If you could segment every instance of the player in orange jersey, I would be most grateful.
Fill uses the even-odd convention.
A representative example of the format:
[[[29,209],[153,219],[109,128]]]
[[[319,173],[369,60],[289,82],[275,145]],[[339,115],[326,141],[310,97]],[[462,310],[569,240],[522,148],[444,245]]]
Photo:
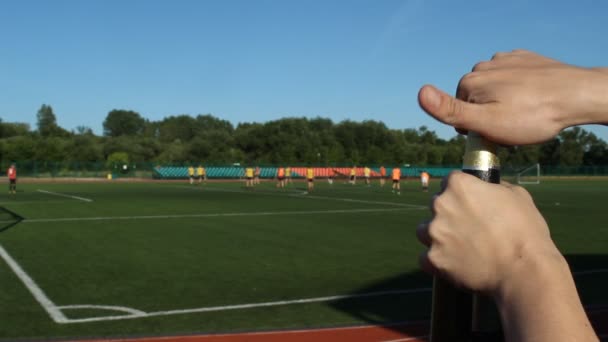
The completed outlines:
[[[277,170],[277,181],[278,179],[277,187],[284,188],[285,186],[285,167],[284,169],[281,165]]]
[[[397,194],[400,195],[400,185],[401,173],[401,169],[398,167],[394,167],[392,170],[392,182],[393,182],[392,187],[392,191],[394,194],[395,190],[397,190]]]
[[[429,181],[430,179],[430,175],[428,172],[424,171],[422,171],[420,175],[420,177],[422,188],[424,192],[428,192]]]
[[[385,184],[386,172],[386,170],[384,166],[381,166],[380,169],[380,185],[382,188]]]

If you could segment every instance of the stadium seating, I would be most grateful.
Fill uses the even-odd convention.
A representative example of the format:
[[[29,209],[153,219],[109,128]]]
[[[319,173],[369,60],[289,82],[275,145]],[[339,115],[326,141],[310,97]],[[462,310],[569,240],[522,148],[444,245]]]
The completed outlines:
[[[206,172],[207,178],[240,178],[244,176],[244,168],[231,166],[211,166],[206,168]],[[154,168],[154,177],[158,179],[184,179],[188,178],[188,167],[184,166],[158,166]],[[427,168],[417,167],[401,167],[402,177],[418,177],[422,171],[427,171],[433,177],[442,177],[447,176],[450,172],[457,168],[439,167],[431,167]],[[333,170],[336,176],[348,177],[351,171],[351,167],[313,167],[315,177],[328,177]],[[260,178],[271,179],[276,177],[277,171],[277,167],[261,167],[260,172]],[[303,178],[306,174],[306,167],[292,167],[292,178]],[[364,177],[364,167],[356,167],[356,173],[357,177]],[[376,177],[380,176],[379,167],[375,167],[371,169],[371,176]],[[389,177],[392,167],[387,167],[387,174]]]

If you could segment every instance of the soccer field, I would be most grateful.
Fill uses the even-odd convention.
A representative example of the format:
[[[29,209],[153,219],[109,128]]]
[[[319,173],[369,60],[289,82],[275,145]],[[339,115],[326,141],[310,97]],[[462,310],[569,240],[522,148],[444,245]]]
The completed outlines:
[[[422,249],[415,237],[415,228],[420,221],[429,217],[428,204],[433,192],[437,191],[438,181],[432,182],[431,193],[421,193],[417,180],[404,182],[401,196],[391,193],[390,187],[338,184],[331,186],[319,179],[315,193],[305,195],[303,183],[297,182],[286,189],[276,189],[273,183],[263,183],[252,191],[243,188],[241,183],[211,183],[204,185],[190,185],[186,183],[134,183],[112,182],[77,184],[22,184],[16,196],[0,195],[0,205],[24,217],[24,221],[0,234],[0,340],[51,338],[115,336],[141,336],[317,327],[424,320],[429,318],[431,278],[418,270],[417,259]],[[527,187],[550,224],[554,239],[571,263],[584,303],[589,306],[608,306],[608,230],[605,226],[608,181],[575,181],[548,181]]]

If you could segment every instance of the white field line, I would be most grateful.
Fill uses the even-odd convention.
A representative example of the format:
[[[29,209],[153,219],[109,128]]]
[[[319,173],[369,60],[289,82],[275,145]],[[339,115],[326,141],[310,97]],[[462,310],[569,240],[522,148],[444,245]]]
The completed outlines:
[[[57,306],[50,300],[39,286],[35,282],[8,253],[0,244],[0,256],[7,264],[30,292],[36,300],[56,323],[64,324],[67,323],[81,323],[101,321],[106,321],[130,319],[159,316],[232,310],[247,309],[253,308],[324,302],[348,299],[372,297],[401,294],[412,294],[432,291],[431,288],[419,288],[372,292],[368,293],[351,294],[289,300],[219,306],[195,308],[188,309],[147,312],[132,308],[120,306],[92,305],[85,304],[81,305],[73,305]],[[62,311],[71,309],[90,309],[107,310],[124,312],[124,315],[114,315],[75,319],[67,318]],[[608,272],[608,269],[593,269],[574,272],[573,275],[578,276],[602,273]]]
[[[404,208],[379,208],[375,209],[352,209],[330,210],[302,211],[287,211],[265,212],[242,212],[220,213],[195,214],[173,215],[151,215],[129,216],[88,217],[45,218],[35,219],[25,219],[20,223],[37,223],[60,222],[100,221],[115,220],[172,219],[201,218],[218,217],[265,216],[296,215],[325,214],[343,214],[356,213],[385,212],[404,210]]]
[[[86,202],[93,202],[93,200],[92,199],[76,196],[69,195],[65,194],[48,191],[40,189],[37,189],[37,192],[43,193],[51,195],[63,197],[70,198]]]
[[[20,266],[8,253],[0,244],[0,255],[26,287],[37,301],[55,322],[60,323],[67,323],[68,321],[67,317],[62,312],[46,295],[43,291],[36,283]]]
[[[280,193],[265,191],[254,190],[248,191],[214,187],[205,188],[204,190],[199,188],[184,186],[177,186],[179,188],[202,191],[213,191],[222,192],[239,193],[255,195],[259,195],[278,196],[282,197],[286,196],[302,198],[315,199],[330,200],[348,202],[368,204],[375,204],[395,206],[419,209],[427,209],[427,206],[417,205],[404,203],[381,201],[373,201],[336,197],[310,195],[305,191],[287,191],[284,193]]]
[[[378,201],[361,200],[357,199],[345,198],[333,197],[321,196],[305,194],[299,193],[301,194],[295,194],[289,195],[294,197],[314,199],[329,200],[348,202],[357,203],[386,205],[403,207],[417,209],[427,209],[426,206],[401,203],[394,202]]]
[[[165,316],[185,314],[211,312],[217,311],[238,310],[264,307],[281,306],[299,304],[303,304],[319,302],[326,302],[339,300],[382,296],[400,294],[409,294],[425,292],[430,292],[432,288],[419,288],[412,289],[385,291],[357,294],[328,296],[324,297],[309,298],[279,301],[219,306],[197,308],[176,310],[160,311],[145,313],[142,311],[131,309],[138,313],[123,315],[103,316],[97,317],[74,319],[68,319],[68,321],[61,323],[81,323],[130,319],[160,316]]]
[[[62,306],[58,309],[75,309],[79,308],[102,309],[119,311],[128,313],[125,315],[120,315],[104,316],[75,319],[67,319],[66,321],[57,323],[81,323],[133,319],[160,316],[165,316],[220,311],[250,309],[254,308],[303,304],[319,302],[326,302],[349,299],[373,297],[402,294],[412,294],[430,292],[433,288],[416,288],[412,289],[408,289],[384,291],[356,294],[340,295],[279,301],[266,302],[208,307],[150,312],[147,313],[143,311],[131,308],[111,306],[81,305]],[[597,269],[572,273],[576,276],[607,272],[608,270]],[[399,341],[408,341],[406,340],[396,340]]]
[[[61,203],[72,202],[74,201],[62,200],[48,200],[42,201],[44,200],[41,200],[37,201],[12,201],[0,202],[0,205],[12,205],[33,204],[43,204],[45,205],[50,203],[54,204],[57,203]]]

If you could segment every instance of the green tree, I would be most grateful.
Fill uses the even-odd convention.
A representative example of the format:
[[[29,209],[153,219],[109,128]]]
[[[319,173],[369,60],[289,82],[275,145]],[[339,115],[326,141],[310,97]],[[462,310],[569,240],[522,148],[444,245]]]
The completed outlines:
[[[110,154],[107,159],[106,164],[107,167],[112,169],[117,168],[123,165],[128,165],[129,161],[129,156],[127,152],[115,152],[111,154]]]
[[[37,123],[38,131],[41,136],[46,137],[57,134],[59,132],[59,128],[57,124],[56,117],[51,106],[49,105],[43,104],[37,113]]]
[[[565,166],[577,166],[582,165],[583,157],[584,154],[583,143],[588,133],[580,127],[575,127],[563,131],[557,136],[561,140],[559,155],[560,165]]]
[[[104,135],[111,137],[143,135],[145,126],[145,120],[136,112],[128,110],[116,110],[116,109],[109,112],[103,123]]]
[[[0,138],[7,138],[19,136],[25,136],[30,135],[30,126],[26,123],[18,123],[2,122],[0,125],[1,129],[0,134]]]

